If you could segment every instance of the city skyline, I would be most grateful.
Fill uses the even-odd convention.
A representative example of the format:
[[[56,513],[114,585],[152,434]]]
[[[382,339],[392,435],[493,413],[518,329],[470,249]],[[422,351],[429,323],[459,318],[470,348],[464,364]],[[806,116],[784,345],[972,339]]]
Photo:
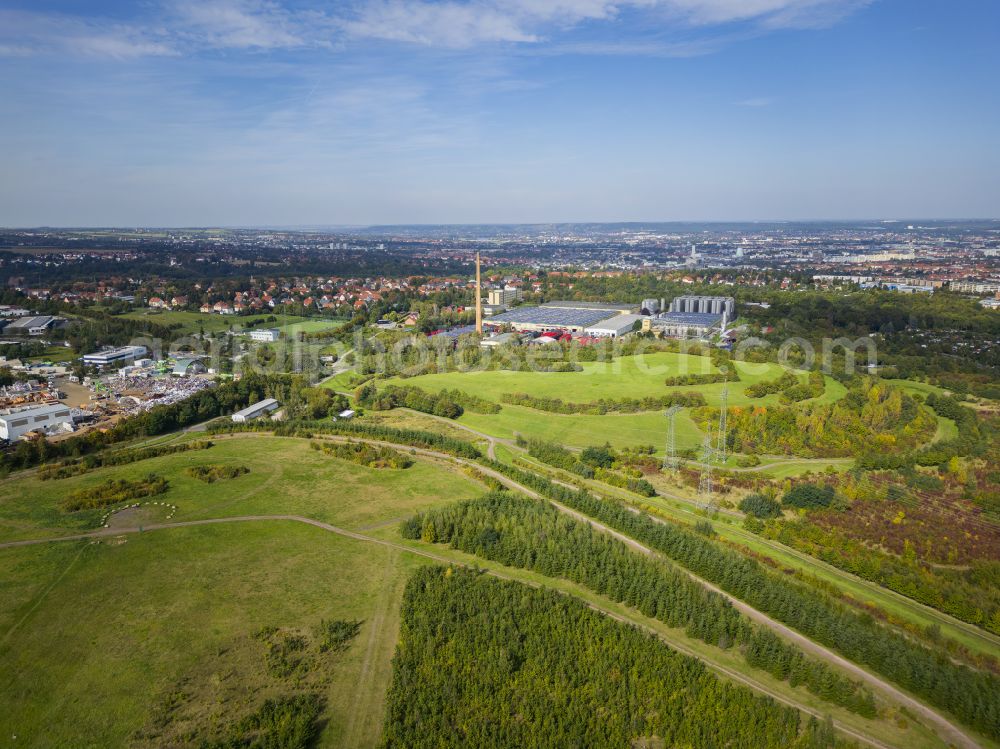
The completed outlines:
[[[1000,120],[1000,98],[990,82],[1000,64],[994,31],[1000,14],[993,4],[830,0],[640,0],[317,3],[244,1],[130,3],[104,0],[81,12],[75,3],[6,1],[0,4],[0,91],[12,115],[0,121],[7,177],[0,186],[0,225],[122,226],[464,224],[997,217],[1000,213],[1000,155],[994,141]]]

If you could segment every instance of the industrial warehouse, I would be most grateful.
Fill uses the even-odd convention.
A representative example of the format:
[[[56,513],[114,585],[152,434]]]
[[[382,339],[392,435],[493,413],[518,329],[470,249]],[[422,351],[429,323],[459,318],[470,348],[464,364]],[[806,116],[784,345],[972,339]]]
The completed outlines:
[[[735,301],[732,297],[682,296],[673,299],[668,311],[660,312],[666,305],[666,300],[645,299],[641,305],[630,304],[554,301],[535,306],[517,308],[490,317],[483,322],[486,329],[496,332],[508,328],[519,332],[544,334],[549,333],[566,334],[596,338],[618,338],[638,330],[650,332],[666,337],[687,338],[702,338],[725,330],[735,315]]]

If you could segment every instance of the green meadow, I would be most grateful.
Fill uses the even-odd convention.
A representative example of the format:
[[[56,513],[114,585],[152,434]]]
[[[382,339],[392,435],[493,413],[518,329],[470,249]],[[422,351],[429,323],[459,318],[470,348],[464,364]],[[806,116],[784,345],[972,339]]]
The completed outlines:
[[[346,652],[317,657],[317,677],[309,688],[325,699],[318,747],[374,746],[378,739],[399,625],[399,605],[406,579],[421,560],[392,548],[347,538],[297,523],[279,521],[169,529],[95,543],[73,542],[0,550],[0,705],[0,736],[13,747],[157,745],[177,727],[201,733],[231,723],[252,712],[263,699],[297,692],[295,681],[275,677],[267,670],[267,652],[255,635],[267,626],[306,633],[324,620],[362,621],[360,631]]]
[[[437,463],[421,459],[406,471],[373,470],[349,463],[310,449],[308,440],[248,435],[214,439],[215,446],[206,450],[194,450],[107,468],[64,479],[43,481],[33,474],[13,478],[0,484],[0,542],[77,533],[99,527],[102,510],[67,513],[60,508],[61,498],[75,490],[94,487],[110,479],[138,479],[152,472],[169,480],[169,490],[150,499],[178,506],[173,521],[258,514],[297,514],[352,530],[406,515],[442,501],[474,497],[482,488],[470,479]],[[186,474],[186,467],[212,464],[249,466],[250,472],[237,478],[208,484]]]
[[[568,402],[588,402],[603,399],[655,397],[674,392],[700,392],[710,406],[719,406],[724,388],[728,388],[729,406],[771,405],[779,403],[777,394],[755,399],[747,397],[743,391],[751,384],[780,377],[785,369],[774,363],[735,362],[741,381],[727,384],[665,386],[667,377],[718,373],[707,357],[667,352],[658,352],[641,356],[619,357],[607,362],[582,362],[583,371],[563,373],[498,370],[433,374],[407,378],[390,378],[384,383],[414,386],[432,392],[448,389],[458,389],[498,403],[504,393],[526,393],[540,397],[559,398]],[[667,423],[662,412],[595,415],[555,414],[526,407],[503,404],[500,414],[478,414],[467,410],[458,422],[494,437],[509,439],[518,435],[558,442],[571,447],[581,447],[608,442],[619,448],[652,445],[661,453],[665,449]],[[704,435],[684,410],[676,418],[676,444],[678,449],[700,447]],[[827,376],[825,392],[815,402],[832,402],[843,397],[846,391],[842,384]],[[352,373],[346,372],[327,382],[327,386],[349,390]]]
[[[0,549],[0,737],[17,736],[16,746],[154,746],[178,744],[187,731],[202,736],[251,714],[264,700],[310,690],[325,701],[318,747],[376,745],[398,630],[399,606],[405,581],[422,559],[390,547],[289,520],[264,519],[112,535],[103,538]],[[244,435],[220,439],[215,446],[45,482],[30,474],[8,478],[0,492],[0,542],[65,535],[99,527],[101,511],[64,512],[60,503],[69,492],[115,479],[136,479],[153,472],[169,480],[169,490],[149,500],[178,506],[172,522],[251,515],[300,515],[363,534],[393,525],[417,511],[476,496],[485,489],[451,464],[420,458],[407,470],[381,470],[362,467],[313,450],[305,439]],[[362,621],[360,631],[345,653],[309,652],[311,671],[291,677],[275,676],[259,632],[271,627],[298,638],[315,630],[322,620]],[[187,467],[209,465],[249,466],[248,474],[207,484],[187,474]],[[111,516],[112,528],[167,522],[164,505],[144,503],[126,519]]]

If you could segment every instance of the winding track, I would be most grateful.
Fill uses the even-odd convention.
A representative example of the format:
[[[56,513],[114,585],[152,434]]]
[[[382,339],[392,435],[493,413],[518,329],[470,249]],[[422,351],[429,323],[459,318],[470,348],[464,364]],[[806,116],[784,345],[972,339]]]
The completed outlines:
[[[233,523],[279,521],[303,523],[351,539],[379,545],[395,550],[420,556],[442,564],[467,566],[462,562],[427,551],[369,536],[306,517],[295,515],[249,515],[154,524],[142,527],[106,528],[86,533],[45,539],[36,539],[2,543],[0,549],[35,545],[59,541],[89,540],[170,529]],[[592,609],[620,622],[645,629],[654,634],[672,648],[686,655],[697,659],[713,670],[777,701],[820,719],[825,718],[822,713],[783,697],[751,678],[726,667],[705,661],[696,653],[635,620],[612,611],[594,602],[584,602]],[[871,738],[835,720],[835,727],[843,733],[879,749],[898,749]],[[514,581],[536,587],[543,587],[532,581],[491,569],[487,573],[502,579]]]
[[[959,629],[992,647],[1000,647],[1000,638],[973,625],[953,617],[904,595],[840,569],[826,562],[775,541],[754,536],[756,542],[793,557],[805,564],[818,567],[829,573],[880,595],[886,596],[929,617],[949,626]],[[513,440],[489,435],[459,422],[430,414],[421,414],[466,431],[489,444],[489,457],[495,459],[495,447],[498,443],[521,453],[528,452]],[[689,512],[698,505],[690,498],[657,489],[658,495],[685,504],[683,510]],[[731,471],[758,471],[784,464],[779,462],[744,469],[726,468]],[[735,511],[720,509],[719,513],[742,520],[743,514]],[[831,462],[831,459],[800,459],[804,461]],[[553,479],[562,484],[574,489],[578,487]],[[558,469],[546,468],[554,473],[558,473]],[[733,528],[734,532],[740,536],[739,529]],[[703,465],[688,461],[689,465]]]
[[[680,566],[675,565],[708,589],[727,599],[739,610],[750,618],[795,643],[805,651],[839,667],[891,697],[900,704],[917,713],[938,727],[952,744],[970,749],[981,749],[980,745],[949,719],[890,683],[739,600]],[[662,558],[657,552],[637,541],[590,517],[548,498],[494,470],[473,461],[422,448],[409,448],[412,452],[426,457],[471,467],[497,480],[509,488],[541,501],[547,501],[560,511],[617,539],[639,552],[653,557]],[[224,523],[273,520],[301,522],[354,539],[402,549],[439,562],[452,563],[452,561],[434,554],[368,536],[305,517],[293,515],[252,515],[157,524],[142,527],[142,531]],[[85,533],[51,538],[14,541],[0,544],[0,549],[61,541],[91,539],[140,532],[140,528],[128,529],[107,528]],[[399,449],[398,443],[354,437],[349,439]],[[324,436],[333,441],[348,441],[348,437]],[[858,736],[868,743],[878,743],[866,737]],[[841,730],[850,731],[841,726]]]

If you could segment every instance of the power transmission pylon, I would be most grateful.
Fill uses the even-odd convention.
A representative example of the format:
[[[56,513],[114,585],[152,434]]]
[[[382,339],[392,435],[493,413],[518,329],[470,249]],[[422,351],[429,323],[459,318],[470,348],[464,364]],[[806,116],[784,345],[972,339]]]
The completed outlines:
[[[713,483],[712,482],[712,465],[714,458],[714,452],[710,433],[704,437],[702,448],[702,459],[703,467],[699,483],[699,493],[700,503],[704,509],[708,507],[712,500]]]
[[[676,454],[675,423],[676,415],[683,407],[674,405],[668,408],[665,414],[668,421],[668,431],[663,468],[676,471],[678,467],[678,462]]]
[[[727,450],[727,425],[728,403],[728,382],[724,380],[724,385],[721,393],[720,402],[719,430],[716,454],[720,465],[724,465],[726,460]]]

